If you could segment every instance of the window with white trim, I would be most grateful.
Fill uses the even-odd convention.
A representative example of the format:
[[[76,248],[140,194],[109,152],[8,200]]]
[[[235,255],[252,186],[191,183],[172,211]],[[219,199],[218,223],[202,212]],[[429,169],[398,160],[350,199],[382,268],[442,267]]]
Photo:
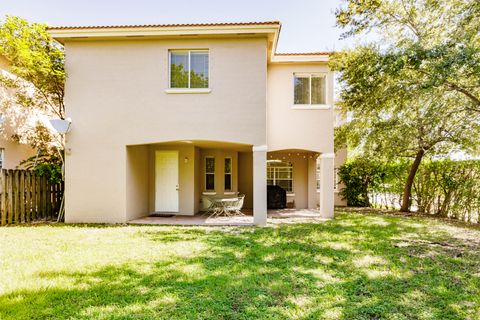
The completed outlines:
[[[294,105],[326,105],[326,75],[322,73],[294,73]]]
[[[293,165],[289,162],[285,162],[278,160],[267,160],[267,185],[276,185],[281,187],[288,192],[293,192]]]
[[[169,64],[170,88],[181,88],[185,89],[196,88],[209,88],[209,50],[169,50]]]
[[[225,191],[231,191],[232,189],[232,158],[230,157],[226,157],[224,160],[224,187]]]
[[[320,168],[321,170],[320,164],[320,160],[317,159],[316,166],[316,180],[317,190],[320,190]]]
[[[213,157],[205,157],[205,190],[210,191],[216,190],[215,189],[215,158]]]
[[[334,168],[334,173],[333,177],[334,181],[334,190],[337,191],[339,186],[340,181],[339,172],[339,168]],[[317,161],[316,166],[316,179],[317,191],[321,190],[320,189],[320,161]]]

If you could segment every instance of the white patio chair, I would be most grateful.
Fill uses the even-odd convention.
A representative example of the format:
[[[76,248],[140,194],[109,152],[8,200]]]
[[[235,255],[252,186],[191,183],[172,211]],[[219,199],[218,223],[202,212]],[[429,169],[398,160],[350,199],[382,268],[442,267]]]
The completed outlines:
[[[241,210],[243,206],[245,195],[243,194],[239,194],[239,195],[236,200],[236,201],[231,202],[225,209],[225,211],[230,212],[232,212],[239,215],[243,215],[243,212],[242,214]]]
[[[213,198],[208,196],[203,196],[202,198],[203,204],[204,202],[205,212],[208,214],[213,214],[217,213],[218,209],[218,208],[215,204],[215,202]]]

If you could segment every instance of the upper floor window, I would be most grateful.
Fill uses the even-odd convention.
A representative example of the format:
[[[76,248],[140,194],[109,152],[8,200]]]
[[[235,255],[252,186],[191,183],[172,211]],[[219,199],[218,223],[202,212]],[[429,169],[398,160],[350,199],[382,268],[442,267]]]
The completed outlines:
[[[326,105],[326,75],[321,73],[294,73],[294,105]]]
[[[181,88],[185,89],[196,88],[208,88],[209,84],[209,54],[208,50],[169,50],[170,70],[170,88]]]

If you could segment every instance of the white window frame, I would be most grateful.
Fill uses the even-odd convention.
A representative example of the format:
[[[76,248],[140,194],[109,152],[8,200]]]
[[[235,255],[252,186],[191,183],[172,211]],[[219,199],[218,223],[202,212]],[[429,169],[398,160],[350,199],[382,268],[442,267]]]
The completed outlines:
[[[211,93],[210,84],[210,49],[168,49],[168,89],[165,90],[166,93],[173,93],[171,94],[180,93]],[[190,76],[191,56],[191,52],[206,52],[208,55],[208,88],[190,88]],[[171,58],[172,52],[175,53],[188,52],[188,88],[171,88]]]
[[[335,167],[337,168],[334,168],[334,173],[333,177],[334,181],[334,192],[336,192],[340,191],[339,186],[340,180],[339,173],[338,175],[339,168]],[[321,180],[320,171],[321,173],[320,168],[321,165],[318,161],[317,163],[316,172],[316,176],[317,192],[320,192],[320,178]]]
[[[233,191],[233,161],[232,157],[224,157],[224,178],[223,176],[224,184],[224,191]],[[225,183],[225,177],[226,175],[230,175],[230,188],[228,189],[226,188]],[[225,163],[226,159],[230,159],[230,172],[228,173],[226,172],[226,168]]]
[[[267,180],[269,180],[271,179],[268,179],[268,175],[269,169],[273,169],[273,176],[271,180],[274,180],[273,181],[273,185],[276,185],[276,181],[279,180],[291,180],[292,184],[292,190],[286,190],[287,194],[290,194],[288,195],[294,194],[294,175],[293,164],[289,165],[291,166],[273,166],[269,167],[267,164]],[[284,169],[286,168],[291,169],[291,179],[277,179],[276,176],[276,172],[278,172],[278,169]],[[280,161],[283,162],[289,162],[287,161]]]
[[[319,109],[321,110],[326,109],[330,109],[329,100],[327,94],[329,89],[328,82],[328,73],[322,72],[313,72],[309,73],[305,72],[294,72],[292,80],[293,88],[293,102],[292,109],[305,110],[312,110]],[[295,77],[309,77],[309,82],[310,86],[309,91],[309,98],[310,104],[295,104]],[[324,77],[325,83],[325,104],[311,104],[312,98],[311,80],[312,76],[320,76],[320,75]]]
[[[317,158],[316,167],[316,182],[317,192],[321,191],[320,190],[320,183],[321,175],[320,177],[321,171],[321,164],[319,160]]]
[[[215,181],[216,173],[215,175],[216,167],[216,160],[214,156],[205,156],[204,159],[204,190],[208,192],[214,191],[216,190]],[[214,188],[212,189],[207,189],[207,174],[213,174]],[[207,159],[213,159],[214,163],[214,171],[212,172],[207,172]]]

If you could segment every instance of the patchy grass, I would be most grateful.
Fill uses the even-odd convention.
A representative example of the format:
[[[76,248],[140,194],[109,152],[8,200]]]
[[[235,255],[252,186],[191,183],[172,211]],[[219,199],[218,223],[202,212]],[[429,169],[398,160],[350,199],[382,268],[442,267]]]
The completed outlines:
[[[133,319],[320,319],[480,319],[480,230],[425,219],[339,211],[335,220],[320,224],[290,224],[264,228],[236,227],[93,226],[49,225],[10,227],[0,228],[0,319]]]

